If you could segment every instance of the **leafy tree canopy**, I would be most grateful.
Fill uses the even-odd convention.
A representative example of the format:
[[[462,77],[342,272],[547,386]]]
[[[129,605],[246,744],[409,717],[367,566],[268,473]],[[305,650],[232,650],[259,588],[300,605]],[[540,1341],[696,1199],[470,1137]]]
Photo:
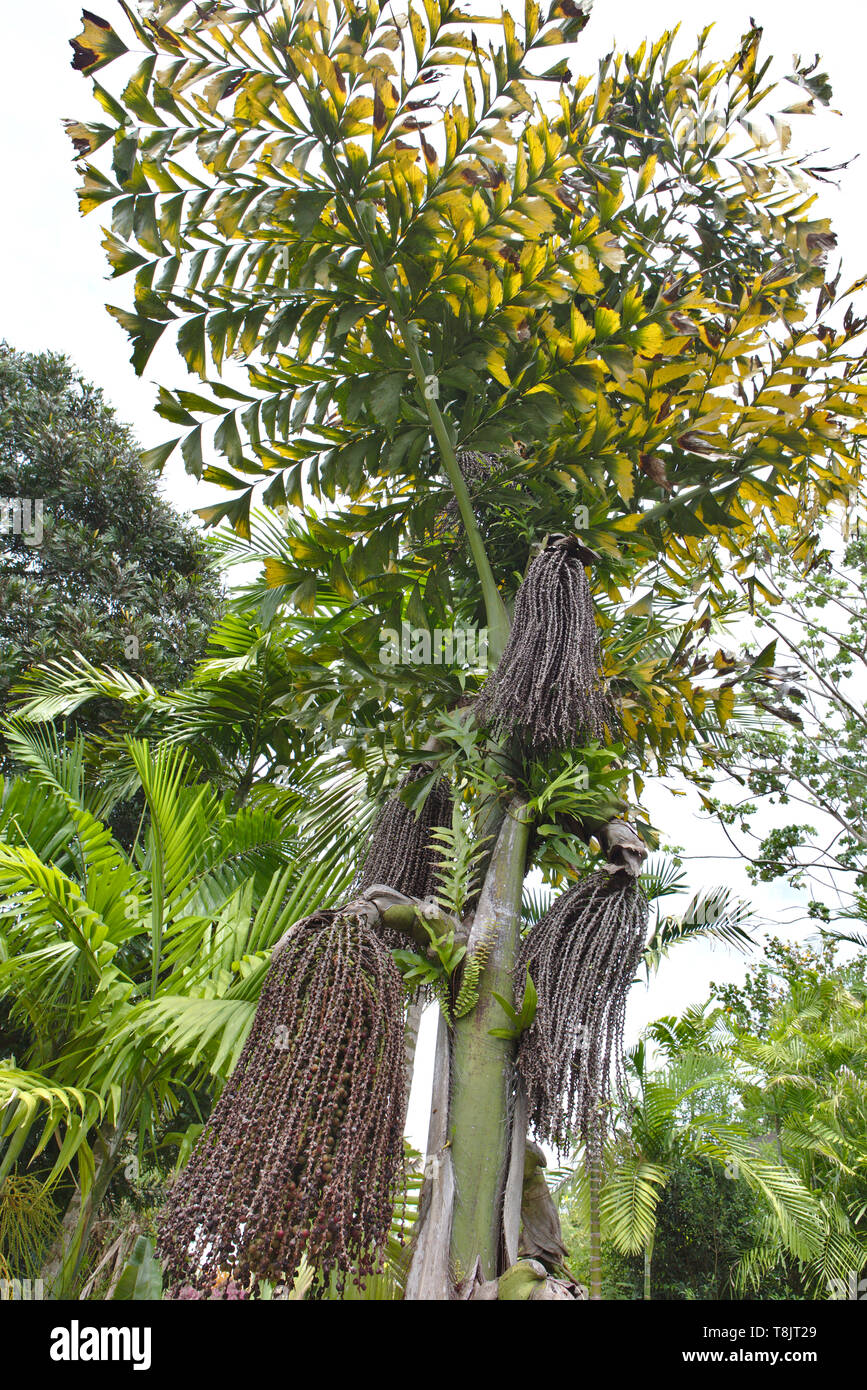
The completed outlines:
[[[808,565],[799,565],[786,544],[764,544],[756,549],[761,563],[761,597],[754,606],[757,629],[772,640],[769,662],[757,678],[758,702],[768,714],[760,725],[732,742],[721,761],[738,791],[736,800],[726,787],[725,798],[704,796],[705,806],[717,814],[734,846],[749,860],[747,872],[754,882],[780,879],[811,890],[810,915],[826,922],[867,917],[867,827],[864,820],[865,778],[864,751],[867,727],[863,685],[867,655],[867,544],[856,529],[845,534],[826,526],[822,546]],[[775,806],[773,827],[760,834],[754,827],[759,806]],[[752,658],[744,653],[726,658],[733,673]]]
[[[0,703],[7,704],[10,690],[34,665],[78,652],[90,661],[133,670],[146,681],[174,684],[184,677],[200,656],[221,603],[219,583],[209,570],[203,539],[159,496],[155,474],[143,461],[129,430],[120,425],[98,389],[83,381],[65,358],[57,355],[19,353],[3,344],[0,348],[0,498],[30,505],[18,525],[12,513],[0,538]],[[110,707],[104,702],[89,709],[81,727],[94,728]],[[37,529],[36,502],[41,503],[41,523]]]
[[[137,371],[168,331],[202,389],[160,390],[159,411],[181,431],[154,455],[159,462],[179,443],[188,469],[234,494],[202,513],[248,534],[255,493],[294,518],[266,569],[266,583],[303,621],[298,717],[348,748],[418,746],[462,695],[468,677],[452,668],[401,671],[380,661],[382,627],[489,623],[493,656],[502,650],[505,614],[534,545],[547,534],[580,528],[597,559],[593,580],[606,657],[633,762],[664,767],[696,743],[712,760],[716,735],[734,710],[735,693],[706,654],[709,625],[730,607],[726,569],[752,575],[751,538],[801,520],[809,554],[820,508],[859,482],[862,443],[847,422],[860,407],[860,319],[823,264],[836,239],[812,206],[828,168],[795,151],[789,116],[829,102],[828,79],[798,59],[784,89],[770,81],[755,27],[728,60],[710,57],[706,30],[691,57],[674,60],[674,34],[602,63],[595,80],[578,76],[548,49],[567,44],[570,65],[587,18],[578,6],[526,4],[523,23],[468,14],[447,0],[411,7],[404,21],[374,3],[169,4],[142,15],[123,3],[117,26],[87,12],[73,64],[91,77],[106,121],[68,125],[82,164],[81,211],[112,211],[105,244],[115,277],[134,276],[133,305],[111,309],[130,332]],[[493,458],[474,518],[457,453]],[[128,75],[104,88],[102,70],[115,61]]]

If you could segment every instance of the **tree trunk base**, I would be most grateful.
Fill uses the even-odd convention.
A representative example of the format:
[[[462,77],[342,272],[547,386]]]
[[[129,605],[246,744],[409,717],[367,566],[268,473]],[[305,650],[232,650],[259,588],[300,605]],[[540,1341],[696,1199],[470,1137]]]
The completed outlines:
[[[495,1280],[486,1281],[482,1278],[478,1265],[471,1280],[466,1281],[459,1291],[457,1296],[464,1301],[584,1301],[589,1299],[588,1290],[572,1279],[552,1277],[538,1260],[521,1259]]]

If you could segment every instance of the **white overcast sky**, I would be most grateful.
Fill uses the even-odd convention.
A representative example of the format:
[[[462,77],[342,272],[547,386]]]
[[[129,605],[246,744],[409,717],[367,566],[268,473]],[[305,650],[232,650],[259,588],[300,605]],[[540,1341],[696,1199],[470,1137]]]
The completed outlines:
[[[153,413],[156,381],[177,386],[182,374],[168,344],[154,353],[144,381],[134,377],[125,333],[104,311],[105,302],[126,303],[126,282],[107,283],[99,212],[80,219],[74,191],[77,181],[61,119],[93,117],[87,81],[70,67],[69,38],[78,33],[81,5],[70,0],[0,0],[0,50],[4,57],[0,95],[3,213],[0,223],[0,337],[22,350],[54,349],[67,353],[87,377],[102,386],[122,418],[132,424],[144,448],[167,439],[172,428]],[[727,57],[748,27],[751,14],[764,28],[764,51],[777,57],[781,76],[796,53],[810,60],[819,51],[834,88],[833,107],[842,114],[795,122],[796,141],[828,149],[828,164],[859,155],[867,139],[867,83],[863,69],[867,46],[867,10],[849,0],[752,0],[749,4],[704,0],[596,0],[591,20],[576,49],[573,70],[592,72],[599,57],[614,47],[632,47],[681,21],[684,41],[715,20],[714,51]],[[721,836],[696,815],[690,798],[676,799],[660,788],[648,803],[653,816],[686,851],[694,888],[725,882],[743,893],[782,930],[796,897],[773,886],[753,891],[736,861]],[[710,979],[741,978],[745,965],[736,957],[698,945],[681,949],[662,969],[649,992],[634,991],[629,1032],[647,1020],[703,999]],[[867,166],[859,157],[843,176],[842,189],[824,192],[820,210],[833,218],[849,280],[867,271]],[[200,505],[211,497],[175,465],[165,478],[165,493],[182,509]],[[114,0],[91,0],[91,8],[113,21],[118,13]],[[420,1108],[413,1124],[413,1140],[424,1142]]]

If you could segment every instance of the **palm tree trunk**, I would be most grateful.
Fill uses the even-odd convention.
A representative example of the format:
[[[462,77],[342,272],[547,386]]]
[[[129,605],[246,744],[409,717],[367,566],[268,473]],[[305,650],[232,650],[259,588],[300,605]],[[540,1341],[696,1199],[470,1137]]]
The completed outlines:
[[[451,1254],[457,1282],[472,1276],[478,1265],[483,1280],[496,1279],[501,1244],[503,1196],[510,1146],[509,1112],[515,1049],[514,1040],[492,1037],[489,1030],[508,1027],[509,1021],[494,996],[496,992],[511,1002],[514,997],[513,969],[520,929],[522,892],[530,825],[524,804],[516,798],[511,804],[497,840],[478,905],[468,947],[468,955],[483,941],[490,952],[479,982],[479,996],[474,1010],[456,1022],[454,1033],[454,1070],[449,1125],[456,1185]]]
[[[74,1192],[65,1213],[59,1234],[43,1266],[42,1276],[46,1289],[53,1298],[66,1299],[73,1297],[75,1282],[87,1254],[95,1222],[117,1167],[117,1155],[122,1138],[122,1129],[118,1126],[108,1138],[102,1140],[102,1157],[97,1163],[92,1184],[83,1198],[79,1187]]]
[[[454,1177],[451,1150],[448,1139],[451,1044],[448,1026],[443,1014],[439,1011],[425,1171],[418,1221],[413,1243],[413,1251],[404,1297],[406,1301],[448,1301],[451,1294],[450,1271],[450,1249],[454,1194]]]
[[[594,1151],[589,1158],[589,1233],[590,1241],[589,1264],[590,1271],[589,1284],[590,1300],[602,1300],[600,1201],[601,1183],[602,1177],[598,1153]]]
[[[643,1266],[644,1270],[643,1285],[643,1300],[648,1301],[652,1300],[651,1285],[652,1254],[653,1252],[653,1240],[651,1236],[644,1248],[644,1255]]]
[[[69,1200],[56,1236],[43,1260],[40,1273],[45,1289],[51,1291],[54,1287],[64,1263],[65,1252],[72,1242],[81,1218],[82,1201],[80,1187],[75,1187]]]
[[[421,1022],[424,1009],[424,1002],[420,995],[408,1004],[404,1027],[405,1053],[405,1079],[404,1124],[405,1128],[412,1083]]]

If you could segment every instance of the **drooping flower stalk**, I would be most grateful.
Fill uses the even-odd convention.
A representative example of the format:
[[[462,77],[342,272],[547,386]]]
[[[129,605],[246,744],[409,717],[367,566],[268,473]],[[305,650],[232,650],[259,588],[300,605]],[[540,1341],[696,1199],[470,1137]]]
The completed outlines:
[[[462,475],[469,486],[473,491],[499,474],[503,472],[503,463],[497,455],[480,452],[476,450],[463,450],[458,452],[456,456]],[[455,503],[454,511],[458,510]]]
[[[160,1225],[159,1247],[170,1286],[211,1287],[217,1271],[224,1271],[255,1293],[257,1280],[291,1281],[305,1253],[323,1285],[334,1270],[341,1281],[350,1271],[373,1273],[388,1232],[403,1149],[404,1086],[404,999],[401,980],[387,947],[363,918],[335,911],[321,911],[297,923],[274,953],[246,1045],[170,1198]]]
[[[390,797],[376,821],[359,880],[358,891],[362,892],[376,884],[383,884],[409,897],[424,898],[434,894],[437,882],[436,873],[440,861],[438,848],[431,832],[436,828],[452,826],[452,803],[450,787],[444,778],[438,778],[433,784],[421,809],[416,811],[407,806],[398,793],[432,772],[431,764],[423,763],[412,769],[401,781],[397,792]]]
[[[581,544],[574,536],[555,540],[532,561],[517,595],[512,626],[507,646],[496,668],[483,687],[476,705],[476,719],[499,735],[514,735],[526,754],[541,754],[594,741],[605,742],[612,723],[610,703],[599,669],[599,636],[595,621],[593,600],[581,557]]]
[[[528,968],[539,997],[535,1022],[522,1036],[517,1059],[527,1092],[529,1118],[538,1137],[565,1151],[576,1136],[594,1150],[600,1141],[599,1106],[610,1097],[612,1084],[623,1093],[622,1039],[627,998],[644,950],[648,916],[647,901],[637,882],[626,874],[597,871],[561,895],[522,942],[516,967],[520,979]]]

